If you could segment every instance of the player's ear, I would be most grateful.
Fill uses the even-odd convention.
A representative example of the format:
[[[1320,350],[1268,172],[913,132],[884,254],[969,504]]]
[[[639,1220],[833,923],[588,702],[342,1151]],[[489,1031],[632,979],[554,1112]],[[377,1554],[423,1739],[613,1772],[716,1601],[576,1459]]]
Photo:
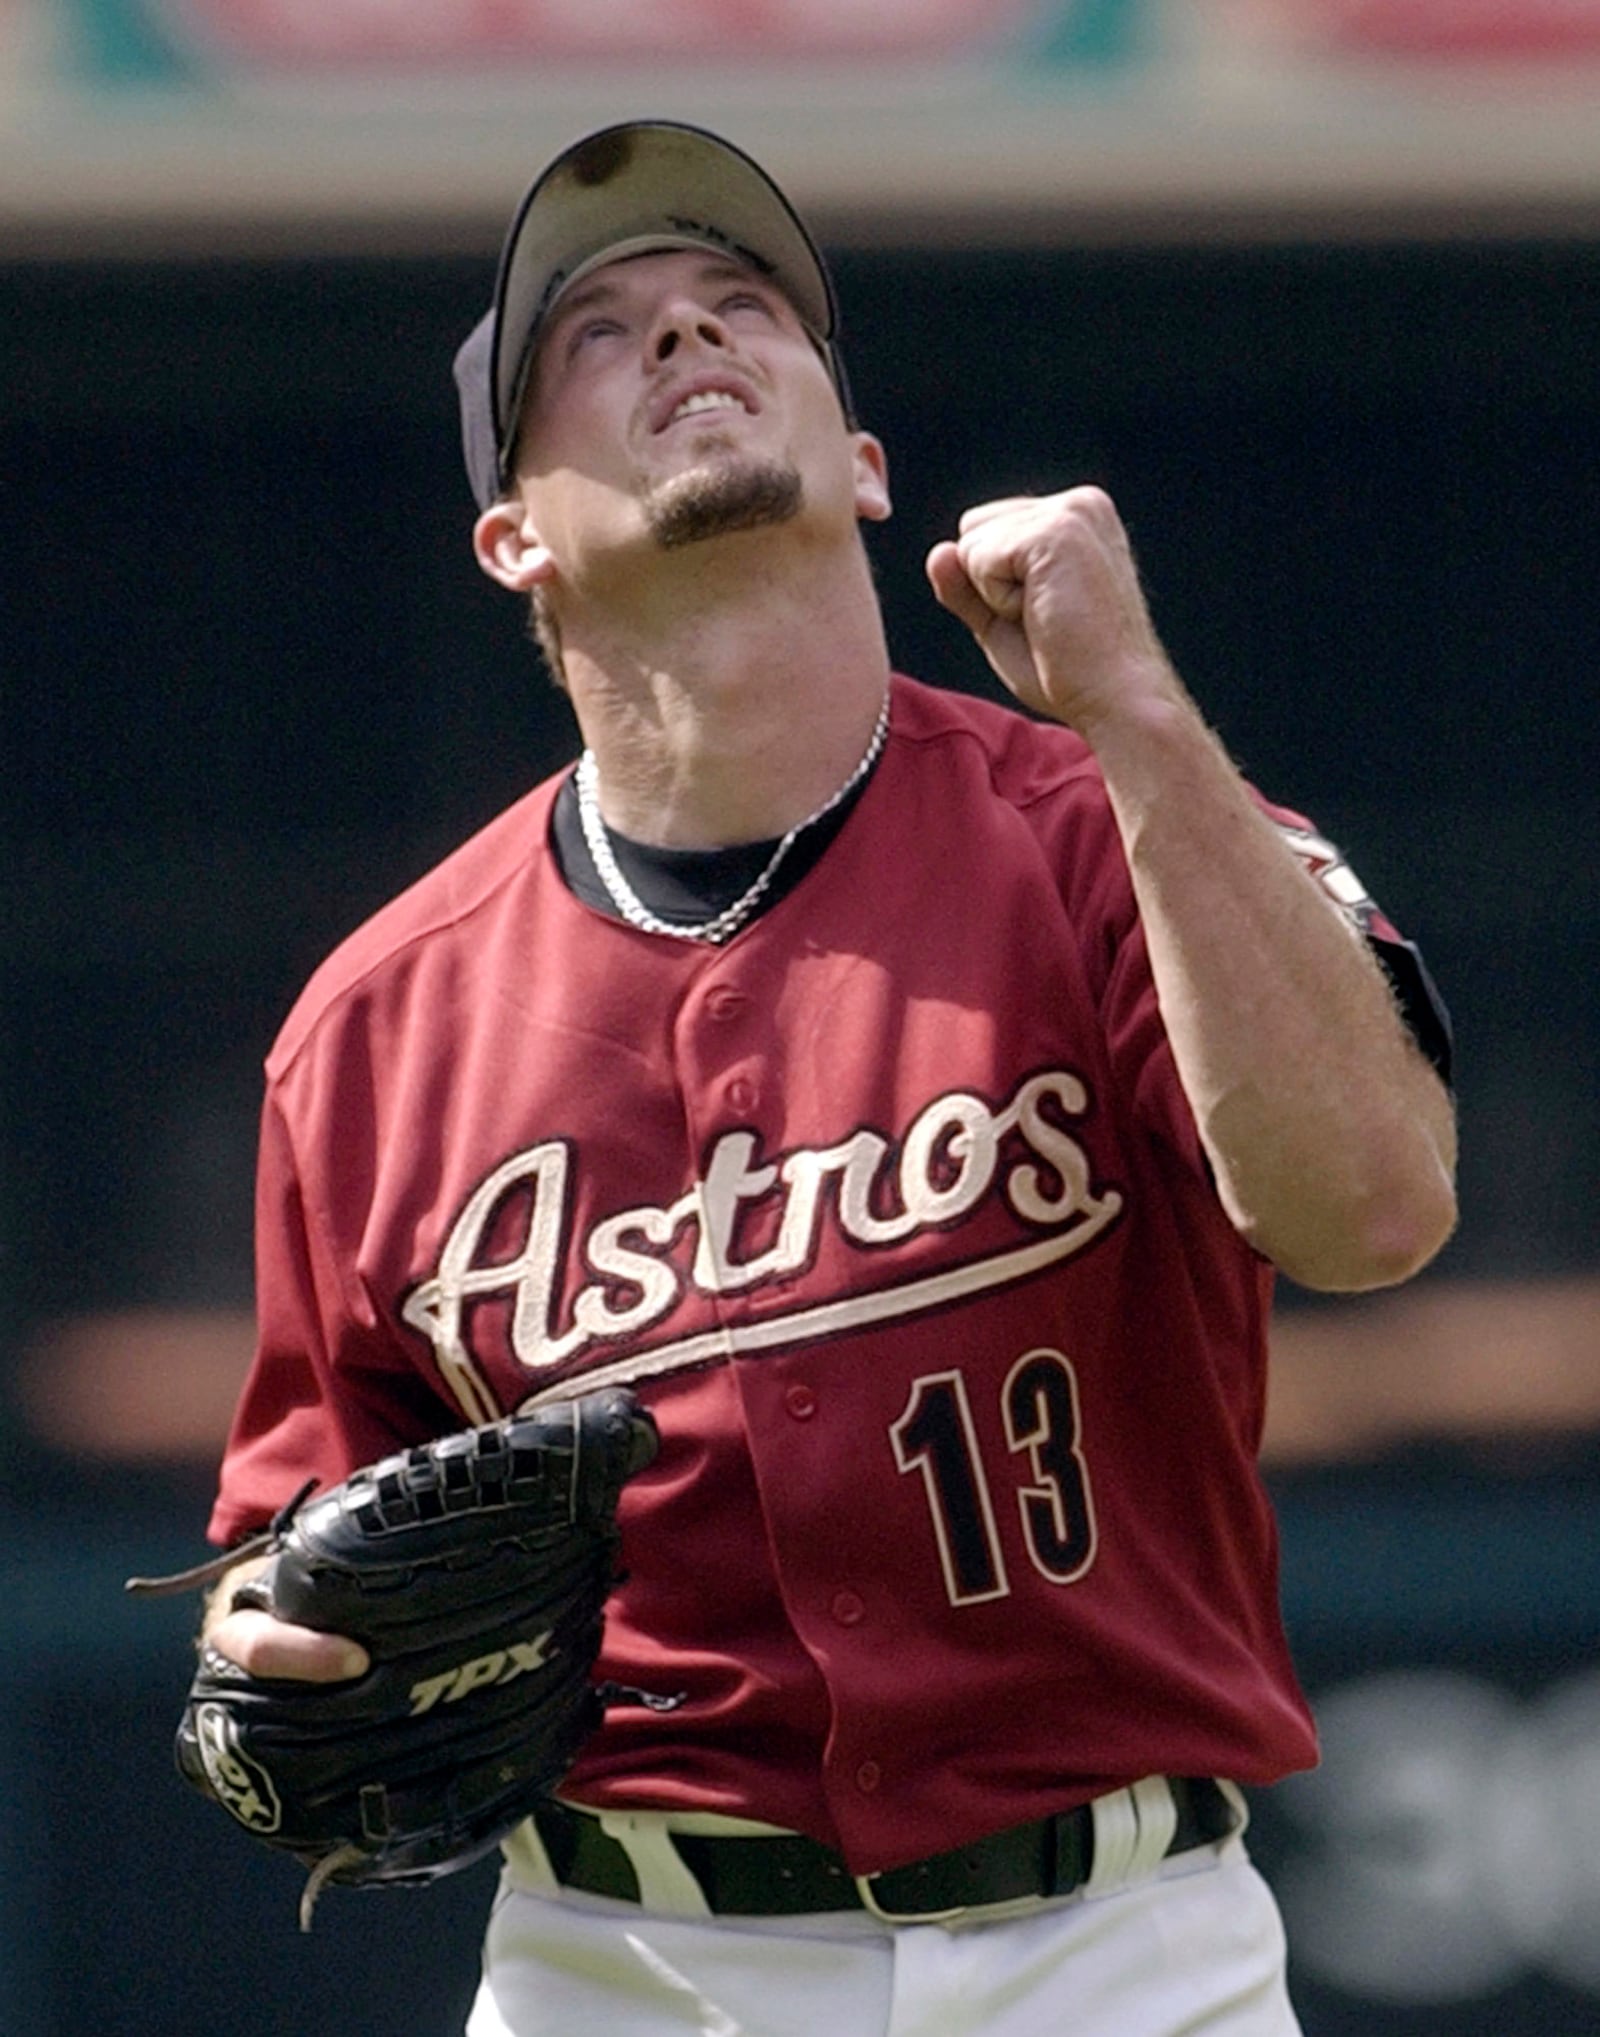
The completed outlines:
[[[514,495],[495,502],[478,517],[473,528],[473,551],[482,570],[500,585],[513,592],[526,593],[555,577],[555,561],[534,530],[527,505]]]
[[[853,435],[853,455],[855,467],[855,495],[857,515],[864,520],[883,521],[889,518],[892,508],[888,484],[887,457],[882,443],[870,433],[858,432]]]

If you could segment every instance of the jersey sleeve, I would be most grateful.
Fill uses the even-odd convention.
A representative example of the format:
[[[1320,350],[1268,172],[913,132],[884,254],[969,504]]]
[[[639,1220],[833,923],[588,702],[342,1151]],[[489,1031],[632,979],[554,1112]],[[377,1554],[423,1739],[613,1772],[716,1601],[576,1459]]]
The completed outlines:
[[[1101,1019],[1120,1094],[1126,1096],[1138,1121],[1176,1150],[1195,1171],[1209,1175],[1209,1165],[1178,1071],[1160,1010],[1143,926],[1126,861],[1107,805],[1079,815],[1083,827],[1068,864],[1067,901],[1080,923],[1089,927]],[[1399,1013],[1421,1051],[1447,1083],[1451,1078],[1453,1039],[1450,1016],[1418,948],[1397,929],[1353,872],[1342,851],[1293,810],[1272,803],[1252,788],[1253,795],[1298,857],[1372,951],[1394,992]]]
[[[1290,810],[1262,802],[1292,848],[1354,928],[1363,936],[1391,985],[1401,1016],[1419,1049],[1447,1084],[1452,1080],[1454,1040],[1450,1014],[1418,947],[1397,929],[1350,866],[1341,849]]]
[[[257,1346],[225,1450],[218,1494],[208,1532],[213,1541],[226,1548],[265,1525],[309,1478],[326,1489],[360,1466],[439,1431],[441,1424],[424,1379],[355,1294],[312,1209],[280,1099],[269,1090],[262,1116],[256,1187]]]

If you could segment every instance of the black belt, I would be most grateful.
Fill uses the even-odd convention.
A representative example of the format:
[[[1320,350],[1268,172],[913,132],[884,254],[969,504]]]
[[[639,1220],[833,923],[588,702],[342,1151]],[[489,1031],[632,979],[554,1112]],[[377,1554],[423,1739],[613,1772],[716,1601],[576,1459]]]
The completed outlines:
[[[1093,1810],[1088,1806],[1005,1830],[963,1847],[858,1880],[835,1851],[802,1835],[716,1837],[672,1831],[672,1846],[699,1885],[713,1915],[770,1916],[862,1909],[894,1918],[927,1917],[963,1909],[1071,1894],[1087,1881],[1093,1868]],[[597,1815],[550,1800],[532,1816],[558,1883],[575,1891],[638,1902],[638,1880],[624,1846],[603,1831]],[[1240,1819],[1227,1792],[1211,1778],[1168,1780],[1177,1820],[1166,1858],[1223,1839],[1238,1827]]]

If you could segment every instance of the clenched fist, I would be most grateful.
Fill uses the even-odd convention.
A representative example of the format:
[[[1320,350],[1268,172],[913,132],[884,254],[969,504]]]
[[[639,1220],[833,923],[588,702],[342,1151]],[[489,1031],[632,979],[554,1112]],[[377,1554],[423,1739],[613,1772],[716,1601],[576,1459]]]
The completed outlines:
[[[1145,702],[1186,699],[1156,636],[1121,519],[1108,495],[1086,485],[1045,497],[1011,497],[979,505],[961,516],[958,539],[935,545],[925,566],[937,599],[968,627],[1002,681],[1023,704],[1077,729],[1092,743],[1097,727]]]

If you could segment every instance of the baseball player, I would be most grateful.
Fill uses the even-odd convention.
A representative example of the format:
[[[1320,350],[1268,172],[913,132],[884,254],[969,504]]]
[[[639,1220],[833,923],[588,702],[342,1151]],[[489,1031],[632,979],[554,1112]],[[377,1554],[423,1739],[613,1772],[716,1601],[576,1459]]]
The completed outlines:
[[[225,1547],[262,1525],[309,1476],[329,1484],[398,1446],[604,1384],[631,1387],[659,1425],[660,1455],[626,1487],[603,1673],[681,1703],[615,1703],[560,1790],[508,1843],[470,2035],[842,2037],[1278,2037],[1293,2030],[1277,1914],[1244,1849],[1245,1790],[1312,1763],[1315,1736],[1279,1624],[1274,1526],[1257,1472],[1273,1270],[1329,1291],[1399,1283],[1431,1259],[1455,1221],[1445,1021],[1417,959],[1325,841],[1245,785],[1162,654],[1114,504],[1094,488],[981,503],[928,558],[928,580],[1028,714],[893,674],[860,526],[890,514],[886,452],[853,415],[829,274],[801,220],[755,162],[706,131],[649,120],[587,136],[540,174],[510,227],[491,309],[456,362],[478,561],[525,601],[577,719],[584,751],[357,932],[315,975],[269,1055],[258,1195],[260,1347],[227,1451],[211,1534]],[[212,1642],[252,1675],[331,1681],[361,1672],[362,1651],[222,1594]]]

